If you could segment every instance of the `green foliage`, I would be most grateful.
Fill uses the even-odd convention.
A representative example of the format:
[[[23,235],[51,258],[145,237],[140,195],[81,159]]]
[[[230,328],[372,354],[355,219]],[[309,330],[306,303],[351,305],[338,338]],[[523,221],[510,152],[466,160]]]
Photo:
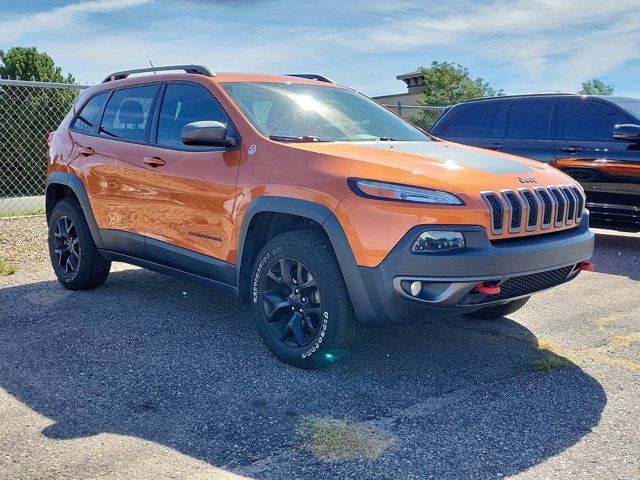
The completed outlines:
[[[597,79],[592,79],[582,84],[582,88],[578,94],[585,95],[612,95],[615,89],[612,85],[608,85]]]
[[[502,95],[504,91],[494,89],[480,77],[473,78],[467,68],[460,65],[448,62],[439,62],[433,61],[430,67],[420,69],[423,75],[425,84],[424,95],[419,103],[424,105],[439,106],[446,106],[477,98]],[[432,117],[423,115],[414,120],[417,125],[426,129],[430,128],[434,121]]]
[[[56,129],[63,119],[77,96],[78,90],[74,89],[9,85],[0,85],[0,196],[43,195],[44,179],[46,172],[46,140],[49,132]],[[47,54],[38,52],[35,48],[15,47],[6,52],[0,51],[0,76],[18,80],[37,81],[49,81],[61,83],[70,83],[74,81],[71,75],[63,76],[60,69]]]
[[[76,82],[70,73],[64,78],[61,67],[56,67],[52,58],[47,54],[43,52],[38,52],[35,47],[14,47],[5,52],[0,49],[0,77],[18,80],[69,83]]]
[[[16,268],[14,265],[6,264],[2,258],[1,256],[0,258],[0,276],[8,276],[13,274],[16,272]]]

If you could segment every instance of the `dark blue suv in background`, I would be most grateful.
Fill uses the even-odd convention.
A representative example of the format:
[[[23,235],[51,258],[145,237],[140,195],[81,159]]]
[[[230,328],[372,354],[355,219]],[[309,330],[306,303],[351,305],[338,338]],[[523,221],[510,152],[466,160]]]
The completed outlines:
[[[584,187],[587,197],[587,206],[591,212],[590,221],[593,226],[630,231],[640,231],[640,99],[610,96],[584,96],[554,93],[496,97],[474,100],[448,107],[432,127],[431,133],[437,137],[451,141],[514,154],[549,163],[575,178]]]

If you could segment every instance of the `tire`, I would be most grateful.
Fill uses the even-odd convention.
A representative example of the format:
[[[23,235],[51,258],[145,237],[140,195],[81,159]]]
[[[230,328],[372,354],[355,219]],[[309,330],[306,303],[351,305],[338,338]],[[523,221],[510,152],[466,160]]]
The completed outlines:
[[[528,301],[530,297],[526,297],[521,299],[515,300],[508,303],[484,308],[470,313],[465,316],[477,320],[489,320],[499,318],[515,312],[523,307]]]
[[[53,269],[60,283],[66,288],[72,290],[86,290],[100,286],[106,281],[111,267],[111,262],[103,258],[98,251],[94,242],[88,225],[78,200],[74,198],[65,198],[56,204],[50,216],[48,238],[50,257]]]
[[[329,241],[320,233],[309,229],[284,233],[272,239],[258,255],[251,275],[250,300],[253,316],[262,339],[272,354],[282,361],[300,368],[310,369],[322,367],[343,361],[348,358],[357,333],[357,323],[343,277]]]

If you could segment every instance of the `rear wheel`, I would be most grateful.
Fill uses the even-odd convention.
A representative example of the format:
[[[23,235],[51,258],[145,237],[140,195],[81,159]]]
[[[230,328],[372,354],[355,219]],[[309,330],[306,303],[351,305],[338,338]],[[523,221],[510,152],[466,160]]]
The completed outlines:
[[[253,269],[251,292],[251,302],[253,314],[258,329],[265,344],[278,359],[301,368],[317,368],[347,359],[357,331],[355,317],[341,272],[329,243],[322,234],[309,230],[284,233],[271,240],[260,252]]]
[[[508,303],[484,308],[470,313],[466,315],[467,317],[478,320],[489,320],[505,316],[515,312],[523,307],[528,301],[530,297],[526,297],[521,299],[515,300]]]
[[[111,262],[103,258],[98,251],[92,237],[81,207],[76,198],[67,198],[57,203],[54,208],[50,217],[48,238],[50,257],[55,274],[62,285],[71,290],[83,290],[98,287],[105,282],[110,270]]]

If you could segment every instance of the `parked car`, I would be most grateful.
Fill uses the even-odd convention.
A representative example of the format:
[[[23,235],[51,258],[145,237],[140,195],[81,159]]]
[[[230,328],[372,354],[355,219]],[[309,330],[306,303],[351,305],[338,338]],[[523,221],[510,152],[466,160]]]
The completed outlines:
[[[109,75],[103,83],[85,90],[51,139],[46,198],[50,253],[54,271],[63,286],[74,291],[93,288],[105,283],[112,261],[121,261],[225,290],[250,303],[257,328],[268,348],[281,360],[308,369],[346,359],[358,325],[399,325],[426,319],[466,315],[478,319],[496,318],[520,309],[532,294],[573,279],[581,270],[592,269],[593,234],[589,230],[583,190],[569,176],[547,165],[495,152],[436,141],[365,96],[316,75],[282,76],[251,74],[215,74],[201,66],[188,65],[119,72]]]
[[[640,99],[611,96],[581,96],[570,94],[534,94],[532,95],[506,96],[474,100],[447,108],[431,129],[431,133],[443,139],[523,156],[551,164],[562,170],[581,183],[586,193],[591,225],[629,231],[640,231]]]

